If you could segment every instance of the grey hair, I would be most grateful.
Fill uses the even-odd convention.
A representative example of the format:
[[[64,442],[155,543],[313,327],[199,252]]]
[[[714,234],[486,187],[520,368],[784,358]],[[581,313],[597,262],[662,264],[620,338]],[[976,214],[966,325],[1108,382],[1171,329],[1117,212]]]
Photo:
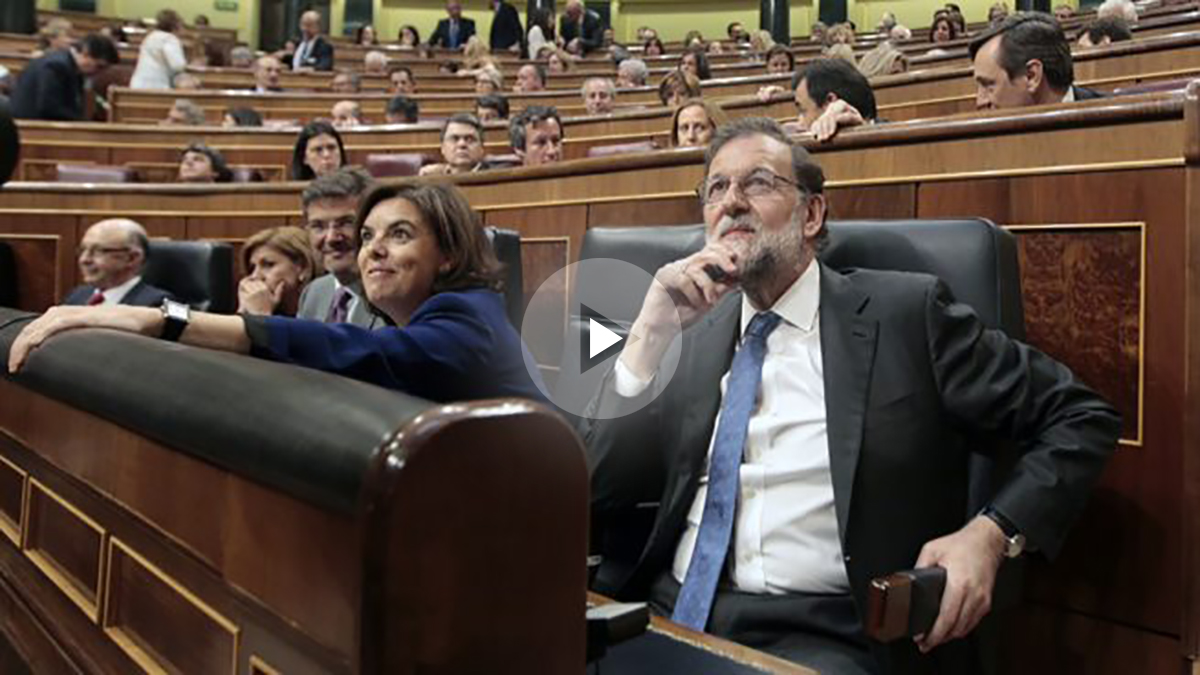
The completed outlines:
[[[172,107],[182,112],[186,117],[189,125],[204,125],[206,121],[205,115],[202,109],[192,101],[187,99],[176,99]]]
[[[645,62],[639,59],[626,59],[621,62],[618,67],[618,72],[626,72],[629,80],[641,86],[646,85],[649,73],[648,68]]]
[[[581,95],[586,96],[587,88],[588,84],[593,81],[599,81],[604,83],[610,94],[615,97],[616,92],[616,88],[615,84],[611,78],[598,76],[593,76],[585,79],[581,88]]]

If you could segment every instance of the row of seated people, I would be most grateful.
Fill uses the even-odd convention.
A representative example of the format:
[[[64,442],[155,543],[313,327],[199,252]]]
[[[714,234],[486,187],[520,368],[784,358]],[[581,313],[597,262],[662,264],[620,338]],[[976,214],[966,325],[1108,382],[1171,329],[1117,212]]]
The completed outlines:
[[[978,84],[977,105],[981,108],[1007,108],[1094,98],[1100,94],[1074,85],[1069,47],[1061,30],[1046,15],[1013,15],[971,44]],[[792,130],[808,131],[822,141],[832,138],[840,128],[878,123],[875,99],[868,80],[855,68],[839,59],[820,59],[809,63],[793,76],[792,94],[799,115]],[[443,125],[441,159],[427,167],[424,159],[392,160],[391,166],[408,166],[409,170],[372,171],[378,175],[410,175],[415,172],[448,174],[476,171],[494,166],[512,166],[512,160],[488,161],[483,148],[480,118],[493,119],[507,115],[503,99],[483,97],[475,110],[480,116],[456,115]],[[511,147],[523,165],[534,165],[561,160],[564,128],[555,109],[532,106],[509,121]],[[687,97],[689,79],[679,73],[680,90],[672,92],[672,102],[677,102],[669,133],[671,147],[702,146],[725,119],[718,106]],[[342,136],[327,124],[314,123],[302,130],[293,155],[292,179],[305,180],[345,165]],[[230,176],[219,153],[203,147],[183,155],[180,180],[220,182]],[[357,102],[344,100],[333,108],[334,127],[353,127],[363,123]],[[610,96],[592,96],[612,92],[606,88],[586,89],[589,107],[598,113],[612,103]],[[652,142],[617,145],[612,151],[647,151],[655,148]],[[308,155],[327,148],[331,151],[324,161]],[[229,117],[252,115],[244,111],[230,111]],[[411,110],[416,101],[397,99]],[[593,148],[594,154],[606,154],[608,148]]]
[[[603,590],[624,598],[648,600],[655,611],[687,627],[722,635],[828,673],[980,672],[972,632],[989,611],[996,574],[1004,561],[1029,551],[1054,557],[1115,446],[1120,423],[1117,413],[1058,362],[996,330],[989,329],[939,281],[925,274],[833,269],[821,261],[829,203],[820,166],[774,121],[748,117],[721,126],[711,141],[699,192],[706,233],[702,248],[660,268],[630,331],[636,336],[610,364],[592,405],[597,415],[578,421],[592,467],[592,516],[604,538],[622,528],[621,514],[650,498],[661,500],[653,535],[630,566],[602,576]],[[378,186],[356,196],[364,177],[342,170],[312,181],[301,200],[308,237],[329,276],[311,282],[302,297],[288,292],[284,271],[305,279],[306,265],[269,254],[286,245],[266,238],[247,253],[255,273],[240,288],[243,314],[225,315],[193,311],[164,300],[159,308],[110,303],[108,294],[92,306],[57,307],[24,328],[10,352],[9,371],[18,372],[43,343],[66,330],[103,327],[317,368],[442,402],[511,395],[544,401],[546,386],[526,365],[522,340],[510,323],[497,290],[499,273],[478,218],[454,185],[432,182]],[[933,628],[915,639],[882,644],[867,639],[862,619],[870,579],[912,566],[944,568],[947,588]],[[982,510],[969,513],[964,496],[971,439],[976,433],[1018,440],[1016,465]],[[141,233],[127,224],[103,224],[85,234],[80,261],[86,282],[96,283],[87,266],[138,263]],[[676,338],[681,338],[680,371],[669,381],[658,372]],[[366,305],[380,314],[370,328],[355,324],[355,311]],[[307,320],[262,315],[292,306]],[[98,285],[75,292],[75,299],[93,298]]]

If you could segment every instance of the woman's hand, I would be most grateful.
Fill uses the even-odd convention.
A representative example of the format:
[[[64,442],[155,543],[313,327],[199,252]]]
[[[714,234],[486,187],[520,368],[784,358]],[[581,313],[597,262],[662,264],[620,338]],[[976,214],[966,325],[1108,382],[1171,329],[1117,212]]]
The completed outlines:
[[[282,301],[284,283],[278,283],[273,290],[264,280],[252,277],[246,277],[241,280],[238,287],[239,305],[238,312],[244,314],[270,316]]]
[[[162,312],[157,308],[118,306],[107,307],[58,306],[52,308],[24,328],[13,343],[9,353],[8,370],[13,374],[22,368],[30,353],[54,335],[68,330],[80,328],[108,328],[155,337],[162,332],[163,321]]]

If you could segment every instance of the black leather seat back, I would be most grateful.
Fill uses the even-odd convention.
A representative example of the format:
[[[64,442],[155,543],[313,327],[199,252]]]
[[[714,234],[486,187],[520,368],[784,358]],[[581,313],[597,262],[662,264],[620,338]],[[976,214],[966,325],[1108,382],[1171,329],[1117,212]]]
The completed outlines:
[[[495,254],[504,267],[504,292],[508,317],[515,328],[520,332],[522,323],[525,303],[524,296],[520,235],[516,231],[488,226],[485,230],[493,246]]]
[[[983,219],[956,220],[868,221],[839,221],[829,223],[830,243],[821,256],[822,261],[835,270],[853,267],[928,273],[937,276],[948,285],[958,300],[972,307],[987,326],[998,328],[1017,340],[1024,337],[1024,318],[1020,292],[1020,274],[1015,236]]]
[[[16,261],[11,247],[8,243],[0,241],[0,307],[8,307],[13,308],[17,307],[18,296],[16,267]]]
[[[236,295],[234,285],[234,264],[232,247],[223,243],[199,241],[157,241],[150,242],[150,251],[142,276],[146,282],[170,292],[178,299],[198,310],[220,313],[232,313],[236,307]]]

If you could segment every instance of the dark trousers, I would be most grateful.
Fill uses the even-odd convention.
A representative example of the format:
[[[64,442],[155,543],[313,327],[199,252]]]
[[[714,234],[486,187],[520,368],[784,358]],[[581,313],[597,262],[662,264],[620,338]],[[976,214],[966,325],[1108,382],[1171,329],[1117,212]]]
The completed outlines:
[[[870,675],[880,670],[871,653],[851,595],[821,595],[803,594],[771,595],[744,593],[722,584],[715,598],[706,632],[814,669],[821,673],[855,675]],[[666,617],[671,615],[680,587],[668,570],[658,578],[651,589],[650,606],[652,611]]]

